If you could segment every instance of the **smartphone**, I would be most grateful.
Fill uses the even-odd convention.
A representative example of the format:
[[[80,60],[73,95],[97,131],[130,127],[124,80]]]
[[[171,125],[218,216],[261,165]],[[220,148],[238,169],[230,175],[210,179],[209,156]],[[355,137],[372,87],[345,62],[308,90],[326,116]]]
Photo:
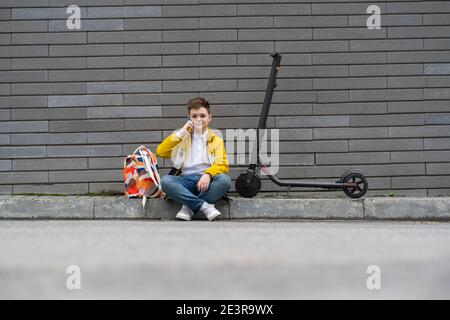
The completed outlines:
[[[190,134],[194,133],[193,132],[193,129],[190,127],[187,128]],[[189,115],[188,118],[187,116],[188,121],[192,121]]]

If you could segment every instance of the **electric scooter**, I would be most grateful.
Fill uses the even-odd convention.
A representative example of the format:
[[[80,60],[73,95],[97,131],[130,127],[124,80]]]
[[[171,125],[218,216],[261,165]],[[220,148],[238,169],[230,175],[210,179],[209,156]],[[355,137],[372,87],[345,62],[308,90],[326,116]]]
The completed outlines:
[[[273,60],[270,76],[266,91],[257,131],[256,140],[256,163],[251,163],[246,171],[240,174],[235,183],[235,188],[239,195],[246,198],[251,198],[257,195],[261,188],[261,180],[259,176],[261,170],[268,176],[271,181],[280,186],[287,186],[289,191],[291,187],[307,187],[331,189],[342,189],[347,196],[351,198],[359,198],[365,195],[368,189],[368,183],[366,175],[361,169],[350,169],[346,171],[341,175],[340,179],[335,182],[326,183],[318,182],[307,182],[295,180],[280,179],[270,173],[267,164],[261,163],[260,154],[260,130],[265,129],[274,90],[277,85],[276,80],[278,71],[280,69],[281,55],[276,52],[272,54]]]

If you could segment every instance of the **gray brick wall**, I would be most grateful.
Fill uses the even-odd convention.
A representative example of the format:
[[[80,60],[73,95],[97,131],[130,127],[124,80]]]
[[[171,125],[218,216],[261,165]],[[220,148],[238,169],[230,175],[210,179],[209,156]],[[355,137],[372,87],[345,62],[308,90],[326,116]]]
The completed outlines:
[[[154,149],[162,139],[186,120],[184,104],[191,98],[201,94],[210,100],[214,119],[212,126],[220,129],[251,128],[257,125],[271,62],[268,52],[279,51],[284,57],[268,123],[269,127],[280,128],[280,177],[321,181],[334,180],[348,167],[361,167],[367,171],[372,195],[391,193],[402,195],[450,195],[450,2],[401,0],[385,1],[353,0],[0,0],[0,194],[47,193],[79,194],[112,190],[122,191],[122,158],[142,143]],[[81,30],[67,30],[66,25],[66,6],[77,3],[81,9]],[[366,29],[367,7],[373,4],[380,6],[382,28],[377,30]],[[284,190],[264,179],[263,191],[280,192]],[[161,172],[166,174],[171,162],[160,160]],[[232,166],[231,174],[234,179],[244,167]]]

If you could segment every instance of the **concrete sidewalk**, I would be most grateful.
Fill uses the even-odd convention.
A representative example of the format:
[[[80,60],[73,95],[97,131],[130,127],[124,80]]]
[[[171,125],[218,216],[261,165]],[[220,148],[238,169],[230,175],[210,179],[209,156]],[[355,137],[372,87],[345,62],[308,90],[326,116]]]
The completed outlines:
[[[355,200],[347,199],[326,199],[260,198],[246,199],[238,197],[232,197],[229,201],[221,200],[215,205],[223,214],[222,219],[279,219],[360,220],[427,220],[450,221],[450,197],[399,198],[367,198]],[[128,200],[121,196],[112,197],[88,196],[13,196],[5,195],[0,197],[0,219],[157,219],[170,220],[174,218],[181,205],[160,199],[149,199],[144,210],[139,199]],[[206,219],[202,216],[198,215],[195,219]]]

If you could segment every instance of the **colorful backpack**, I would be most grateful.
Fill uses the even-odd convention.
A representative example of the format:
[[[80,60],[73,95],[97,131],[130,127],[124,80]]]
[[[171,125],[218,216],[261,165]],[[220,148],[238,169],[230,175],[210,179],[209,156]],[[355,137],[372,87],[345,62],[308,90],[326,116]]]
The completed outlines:
[[[143,198],[142,204],[145,208],[146,197],[154,198],[163,197],[164,195],[161,185],[156,155],[153,153],[145,146],[141,146],[136,149],[132,155],[127,156],[124,162],[124,182],[126,191],[125,195],[128,199],[133,198]]]

